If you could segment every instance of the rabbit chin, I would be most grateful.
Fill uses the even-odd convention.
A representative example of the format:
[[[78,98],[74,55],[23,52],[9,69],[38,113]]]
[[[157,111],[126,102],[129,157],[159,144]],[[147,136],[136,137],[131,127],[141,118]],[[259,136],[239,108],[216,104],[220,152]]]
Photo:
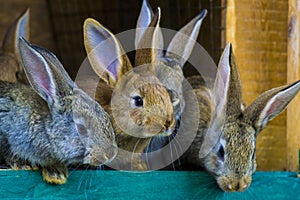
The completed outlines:
[[[146,130],[144,129],[137,134],[133,136],[135,136],[141,138],[147,138],[159,136],[157,137],[163,137],[168,136],[172,134],[175,128],[174,126],[173,128],[173,124],[171,127],[166,127],[162,128],[158,131],[159,130]]]
[[[245,175],[241,177],[240,177],[237,175],[228,175],[230,176],[222,175],[224,176],[217,177],[217,182],[219,186],[223,191],[228,192],[234,192],[236,191],[241,192],[245,190],[250,186],[252,179],[251,175]]]

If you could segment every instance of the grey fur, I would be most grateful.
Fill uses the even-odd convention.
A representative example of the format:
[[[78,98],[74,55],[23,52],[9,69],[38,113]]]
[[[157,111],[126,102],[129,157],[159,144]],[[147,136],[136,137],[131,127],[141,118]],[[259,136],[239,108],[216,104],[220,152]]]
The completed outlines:
[[[39,47],[32,46],[23,39],[19,39],[19,48],[26,74],[30,83],[33,88],[19,83],[0,82],[0,135],[1,141],[8,149],[5,151],[1,148],[7,161],[12,157],[18,157],[42,168],[44,178],[47,182],[59,184],[65,183],[67,176],[67,170],[66,165],[73,164],[80,164],[84,163],[98,166],[113,159],[117,152],[114,133],[109,116],[96,102],[80,89],[76,85],[67,74],[60,63],[54,55],[46,50]],[[50,83],[49,87],[51,91],[56,91],[50,95],[39,80],[44,80],[49,78]],[[32,67],[33,64],[38,65],[41,72],[34,71],[38,66]]]
[[[198,98],[200,113],[200,121],[197,136],[190,148],[185,154],[187,162],[204,167],[215,177],[221,189],[228,192],[237,191],[242,191],[248,188],[251,183],[252,175],[256,169],[256,158],[255,151],[256,137],[261,130],[265,127],[267,123],[285,109],[289,102],[293,99],[300,89],[300,80],[287,86],[283,86],[269,90],[259,96],[254,102],[244,109],[243,106],[240,80],[231,45],[230,43],[225,49],[219,64],[217,76],[222,77],[219,81],[216,79],[214,90],[210,91],[211,95],[199,95],[210,89],[203,87],[194,90]],[[224,150],[224,156],[220,155],[221,145]]]

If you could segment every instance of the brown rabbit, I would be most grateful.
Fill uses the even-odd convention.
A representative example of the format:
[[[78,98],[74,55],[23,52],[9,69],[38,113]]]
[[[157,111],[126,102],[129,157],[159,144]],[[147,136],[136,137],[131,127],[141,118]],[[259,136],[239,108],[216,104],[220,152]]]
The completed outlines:
[[[28,83],[26,76],[21,65],[20,54],[19,56],[17,45],[18,38],[21,37],[26,38],[24,39],[29,40],[29,14],[30,10],[26,9],[11,25],[7,31],[4,38],[0,52],[0,68],[1,72],[0,76],[0,80],[11,82],[16,82],[17,80],[24,83]]]
[[[130,152],[129,161],[131,160],[132,152],[137,153],[143,152],[148,143],[153,136],[157,136],[170,135],[174,129],[175,121],[172,105],[168,92],[155,75],[155,71],[156,65],[153,59],[157,58],[157,53],[156,49],[146,49],[140,54],[136,53],[136,64],[143,66],[133,68],[120,43],[116,37],[99,23],[92,19],[87,19],[84,24],[84,41],[89,60],[94,70],[101,80],[97,86],[96,95],[96,99],[112,117],[119,148],[124,150],[125,153]],[[151,28],[146,32],[150,39],[143,42],[146,46],[150,43],[156,45],[155,37],[152,36],[156,34],[157,28]],[[121,169],[148,169],[144,164],[135,164],[132,166],[122,166]],[[151,27],[157,27],[159,22],[160,10],[158,9],[156,16],[153,20]],[[127,164],[126,157],[129,158],[119,150],[119,156],[115,159],[115,163],[120,162],[123,158]]]

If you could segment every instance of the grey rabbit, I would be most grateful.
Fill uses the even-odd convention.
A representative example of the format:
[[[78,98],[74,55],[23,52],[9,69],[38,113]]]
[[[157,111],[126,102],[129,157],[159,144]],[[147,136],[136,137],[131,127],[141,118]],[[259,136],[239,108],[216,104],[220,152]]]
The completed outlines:
[[[10,26],[7,31],[5,35],[2,43],[2,47],[0,49],[0,68],[1,72],[0,76],[0,80],[11,82],[15,82],[18,81],[23,83],[28,84],[27,79],[22,67],[20,57],[17,46],[18,37],[22,37],[29,41],[30,28],[29,27],[29,16],[30,10],[29,8],[20,14],[20,15]]]
[[[212,98],[211,120],[206,132],[199,129],[198,136],[191,148],[200,149],[198,154],[197,152],[198,163],[206,168],[215,178],[218,184],[221,189],[228,192],[237,191],[243,191],[249,187],[251,183],[252,175],[256,170],[256,138],[260,131],[265,128],[268,122],[273,119],[284,110],[300,89],[300,80],[291,84],[271,89],[263,93],[258,97],[249,105],[245,106],[242,100],[241,82],[231,44],[227,44],[219,63],[215,84],[211,94]],[[204,102],[210,99],[200,98],[199,103]],[[192,156],[190,160],[194,159]]]
[[[70,78],[60,62],[52,53],[47,50],[40,47],[29,44],[24,38],[20,38],[18,46],[24,69],[30,84],[32,87],[18,83],[12,83],[0,81],[0,130],[1,152],[5,157],[7,161],[14,157],[27,161],[33,165],[41,167],[43,179],[48,183],[59,184],[63,184],[67,181],[68,171],[67,166],[70,164],[88,164],[94,166],[98,166],[111,161],[117,155],[117,148],[115,140],[115,135],[112,126],[110,116],[104,111],[102,107],[79,88]]]
[[[219,63],[216,77],[213,89],[198,85],[194,91],[198,99],[200,114],[198,131],[195,139],[190,147],[183,156],[184,161],[199,167],[201,166],[214,176],[220,188],[226,192],[243,191],[250,186],[252,179],[252,175],[256,170],[256,138],[258,134],[267,124],[271,120],[284,110],[291,100],[293,99],[300,89],[300,80],[288,85],[274,88],[263,93],[257,98],[247,108],[243,103],[242,98],[241,83],[231,44],[227,44]]]
[[[213,90],[207,87],[200,76],[187,77],[187,79],[193,87],[193,91],[197,98],[199,106],[199,122],[197,134],[192,144],[184,154],[181,159],[186,164],[203,167],[215,177],[220,188],[225,191],[242,191],[248,188],[251,183],[251,178],[256,169],[255,147],[256,137],[259,132],[266,126],[267,122],[271,120],[284,110],[288,104],[298,92],[300,88],[299,81],[289,85],[276,88],[267,91],[261,95],[251,104],[246,109],[242,99],[240,79],[232,50],[231,43],[225,49],[220,61]],[[151,18],[153,13],[147,1],[144,0],[137,27],[146,27],[150,23],[146,20]],[[184,105],[184,98],[189,98],[178,84],[183,79],[177,79],[173,75],[165,73],[163,77],[169,75],[167,81],[169,88],[173,87],[177,94],[183,94],[179,101]],[[193,48],[194,42],[198,35],[199,27],[201,23],[190,22],[186,27],[188,27],[184,33],[191,37],[191,43],[189,51]],[[178,49],[172,51],[176,54],[168,53],[164,55],[170,63],[178,63],[182,57],[176,57],[176,55],[185,55],[181,53],[187,50],[180,45],[172,45]],[[156,146],[154,149],[158,149],[164,146],[169,142],[170,138],[154,138],[151,145]],[[143,28],[142,31],[137,30],[136,39],[136,45],[143,34]],[[171,155],[159,155],[164,158]],[[185,142],[184,138],[181,145],[183,146]],[[181,112],[176,113],[180,116]]]

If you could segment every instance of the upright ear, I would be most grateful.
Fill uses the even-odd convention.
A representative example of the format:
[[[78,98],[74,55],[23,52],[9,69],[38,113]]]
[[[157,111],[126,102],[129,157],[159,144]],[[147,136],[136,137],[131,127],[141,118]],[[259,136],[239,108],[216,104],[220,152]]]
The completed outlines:
[[[205,136],[202,144],[200,149],[199,156],[200,158],[204,158],[214,147],[217,143],[221,134],[220,129],[224,123],[226,116],[227,101],[228,97],[228,93],[230,86],[230,81],[231,69],[230,64],[231,44],[228,44],[225,48],[221,57],[218,67],[215,81],[213,91],[214,102],[215,106],[213,114],[211,123],[206,135]]]
[[[58,69],[58,68],[54,67],[54,63],[60,62],[59,61],[51,62],[47,62],[47,59],[29,44],[24,38],[20,38],[18,44],[19,49],[21,58],[26,75],[30,84],[35,91],[48,103],[50,108],[54,106],[61,103],[61,99],[67,95],[71,92],[74,84],[67,81],[65,79]]]
[[[59,74],[56,76],[62,75],[64,81],[68,83],[68,85],[73,85],[74,83],[74,82],[70,77],[68,73],[66,71],[62,64],[54,54],[46,49],[35,45],[32,45],[30,46],[40,53],[43,56],[47,63],[55,69],[54,72],[58,72]]]
[[[132,69],[130,62],[121,45],[117,38],[107,29],[94,19],[89,18],[84,21],[84,43],[86,51],[88,55],[89,60],[95,73],[108,84],[114,87],[116,83],[121,77],[124,74]]]
[[[166,56],[167,57],[171,58],[176,61],[177,61],[180,66],[183,67],[185,63],[188,59],[189,58],[197,39],[202,22],[205,17],[207,13],[207,10],[203,10],[202,12],[182,28],[175,35],[171,41],[167,49]]]
[[[18,45],[18,38],[21,37],[26,38],[24,39],[29,40],[29,13],[30,11],[28,7],[11,25],[5,35],[2,46],[4,52],[13,53],[18,56],[18,60],[20,57],[17,45]]]
[[[287,86],[278,87],[265,92],[258,97],[252,104],[247,107],[244,113],[244,121],[252,125],[256,128],[256,133],[258,133],[266,126],[268,122],[274,118],[284,110],[292,99],[293,99],[300,89],[300,80],[294,83]]]
[[[218,67],[217,74],[213,91],[216,112],[214,117],[219,120],[216,121],[224,121],[224,118],[228,116],[239,114],[242,112],[242,95],[240,78],[232,49],[232,44],[228,43],[225,48],[220,60]]]
[[[136,28],[135,45],[135,47],[137,47],[139,42],[141,39],[146,29],[150,24],[154,15],[154,14],[148,2],[148,0],[143,0],[142,6],[141,9],[137,23]]]
[[[135,62],[135,66],[137,66],[145,64],[155,63],[158,58],[160,53],[163,48],[163,44],[161,31],[159,26],[161,14],[160,8],[158,7],[155,14],[152,19],[152,20],[149,25],[145,30],[137,46],[136,53]]]
[[[230,80],[231,72],[230,61],[231,49],[231,45],[229,42],[225,48],[219,62],[215,81],[213,90],[213,94],[215,107],[215,114],[214,118],[217,118],[219,122],[221,118],[223,120],[226,116],[226,111],[228,99],[228,95],[230,87]]]

